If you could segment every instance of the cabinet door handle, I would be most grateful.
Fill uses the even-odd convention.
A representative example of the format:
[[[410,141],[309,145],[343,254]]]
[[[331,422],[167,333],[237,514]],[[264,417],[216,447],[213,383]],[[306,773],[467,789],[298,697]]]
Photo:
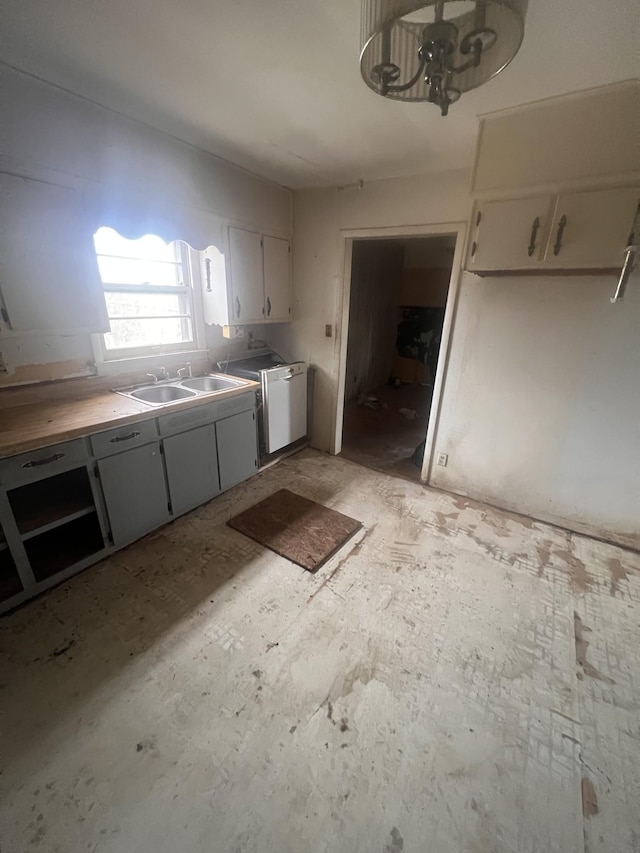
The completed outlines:
[[[124,441],[130,440],[141,435],[139,431],[133,431],[125,435],[113,437],[110,441],[112,443],[116,443]]]
[[[211,259],[207,257],[205,260],[206,282],[206,292],[212,292],[211,281]]]
[[[21,468],[32,468],[42,466],[58,461],[63,458],[64,458],[65,454],[63,453],[56,453],[49,457],[41,460],[32,460],[23,464]]]
[[[267,297],[267,316],[270,316],[271,310],[271,302],[269,297]]]
[[[556,237],[556,241],[553,248],[554,255],[558,255],[562,247],[562,240],[564,231],[567,224],[567,218],[564,214],[559,221],[557,233]]]
[[[528,256],[531,257],[535,251],[536,245],[536,239],[538,230],[540,226],[540,221],[537,216],[533,221],[531,230],[530,241],[528,248]]]
[[[240,317],[241,311],[241,304],[238,296],[236,296],[236,316],[239,320]]]
[[[634,234],[630,234],[630,243],[626,248],[624,261],[614,296],[610,300],[611,304],[623,300],[628,281],[632,273],[636,267],[636,259],[639,252],[640,254],[640,245],[634,245]]]

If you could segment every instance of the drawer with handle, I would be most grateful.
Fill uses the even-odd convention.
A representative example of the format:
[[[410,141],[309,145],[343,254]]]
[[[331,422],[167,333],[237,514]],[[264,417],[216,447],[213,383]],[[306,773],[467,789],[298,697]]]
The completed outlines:
[[[124,451],[150,442],[157,438],[157,430],[155,418],[94,434],[90,438],[92,451],[95,457],[100,458]]]
[[[0,483],[7,488],[36,481],[79,466],[86,464],[89,456],[86,440],[81,438],[14,456],[0,461]]]
[[[165,415],[158,418],[159,431],[161,436],[166,436],[174,434],[224,418],[236,413],[254,408],[256,403],[256,392],[251,390],[246,392],[185,410]]]
[[[198,406],[158,417],[158,423],[160,435],[167,436],[188,430],[215,421],[216,403],[208,403]]]

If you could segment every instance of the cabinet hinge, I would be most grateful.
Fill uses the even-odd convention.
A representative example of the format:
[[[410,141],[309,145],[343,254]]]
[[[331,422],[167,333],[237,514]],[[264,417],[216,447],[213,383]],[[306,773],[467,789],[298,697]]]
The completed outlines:
[[[477,243],[474,241],[472,244],[471,250],[471,254],[472,258],[475,254],[477,249]]]
[[[108,531],[107,534],[107,538],[108,542],[112,545],[114,544],[114,539],[113,535],[111,531]]]
[[[482,216],[481,210],[477,212],[476,221],[476,227],[480,224]]]
[[[172,514],[172,505],[169,501],[167,505],[169,513]]]
[[[164,455],[164,446],[162,442],[161,442],[159,446],[159,449],[160,455]]]

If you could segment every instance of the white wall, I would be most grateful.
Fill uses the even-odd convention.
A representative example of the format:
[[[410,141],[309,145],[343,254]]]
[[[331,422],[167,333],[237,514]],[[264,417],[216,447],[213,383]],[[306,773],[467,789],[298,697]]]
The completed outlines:
[[[274,348],[287,358],[305,361],[314,368],[314,381],[312,439],[313,446],[325,450],[330,448],[332,414],[334,410],[337,381],[337,357],[336,319],[338,310],[341,274],[340,267],[341,248],[337,222],[340,211],[340,195],[336,189],[294,192],[294,240],[292,253],[293,281],[293,322],[274,328],[271,337]],[[332,337],[325,337],[325,323],[332,327]]]
[[[250,174],[167,135],[16,71],[4,68],[0,72],[0,101],[2,108],[0,127],[0,170],[79,189],[89,195],[122,197],[129,193],[165,207],[175,205],[210,212],[229,222],[289,237],[292,229],[292,196],[290,191]],[[86,372],[91,372],[91,347],[87,336],[62,337],[45,339],[26,336],[5,338],[1,345],[11,367],[86,359]],[[210,345],[223,344],[219,335],[212,329],[208,335]],[[43,377],[51,377],[43,367]]]
[[[635,273],[624,302],[614,306],[608,301],[615,284],[613,277],[539,277],[481,278],[465,274],[461,282],[435,448],[450,455],[447,468],[435,467],[432,484],[568,527],[638,546],[640,538],[640,273]],[[418,179],[374,182],[360,190],[319,190],[294,193],[294,322],[280,331],[277,342],[294,357],[309,361],[317,370],[312,445],[330,451],[338,392],[339,352],[335,339],[324,338],[324,323],[340,323],[345,230],[465,221],[472,207],[465,173],[452,173]]]
[[[342,232],[357,229],[415,226],[466,221],[469,209],[468,189],[470,176],[465,170],[366,183],[362,189],[353,187],[294,192],[294,233],[293,256],[294,301],[293,322],[278,329],[272,337],[276,349],[280,348],[291,357],[307,361],[316,369],[312,446],[325,450],[331,449],[338,389],[340,351],[337,343],[341,316],[345,240]],[[325,323],[333,326],[333,337],[325,338]]]
[[[461,286],[442,410],[436,440],[436,449],[449,454],[448,467],[434,467],[432,484],[577,529],[582,529],[629,544],[640,544],[640,276],[637,272],[628,286],[626,300],[613,306],[609,301],[616,283],[613,277],[532,277],[481,278],[465,273]]]
[[[433,237],[425,239],[412,239],[402,241],[405,249],[404,268],[417,269],[451,268],[453,261],[455,249],[455,238],[447,237]]]

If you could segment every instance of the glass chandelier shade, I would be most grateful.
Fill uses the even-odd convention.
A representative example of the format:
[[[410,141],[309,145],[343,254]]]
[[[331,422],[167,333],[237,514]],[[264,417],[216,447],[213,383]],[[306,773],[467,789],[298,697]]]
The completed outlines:
[[[517,53],[523,39],[526,0],[428,0],[419,3],[414,0],[362,0],[360,68],[363,78],[369,87],[385,97],[406,101],[428,101],[438,105],[443,115],[447,114],[449,106],[464,92],[480,86],[501,71]]]

